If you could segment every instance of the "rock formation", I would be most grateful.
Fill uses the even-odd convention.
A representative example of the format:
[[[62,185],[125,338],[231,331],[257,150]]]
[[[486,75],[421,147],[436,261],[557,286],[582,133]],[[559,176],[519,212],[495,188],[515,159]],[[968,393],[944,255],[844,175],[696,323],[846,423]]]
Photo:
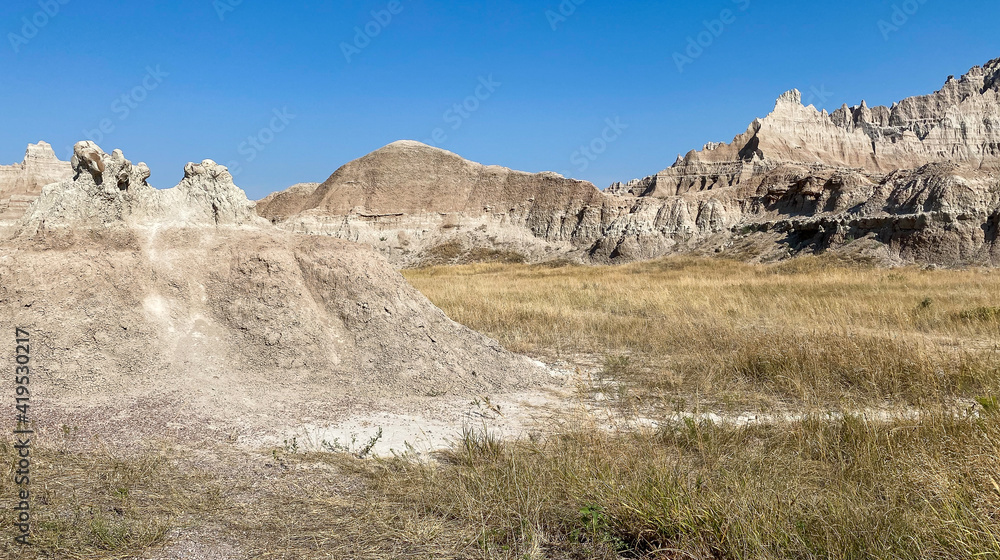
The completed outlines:
[[[1000,62],[999,58],[956,79],[950,77],[941,90],[930,95],[906,99],[890,107],[845,106],[831,114],[803,106],[798,90],[781,95],[772,114],[753,123],[729,144],[711,143],[678,159],[673,166],[651,177],[613,185],[603,194],[592,185],[550,173],[530,174],[468,162],[457,155],[413,142],[397,142],[344,166],[319,187],[302,186],[272,196],[258,204],[259,213],[285,229],[357,240],[377,248],[399,266],[516,254],[533,261],[561,257],[597,262],[643,259],[679,252],[697,252],[757,259],[782,258],[799,253],[831,250],[861,253],[887,263],[1000,264],[995,226],[1000,209]]]
[[[869,174],[884,174],[903,169],[915,169],[930,163],[949,162],[977,167],[1000,157],[1000,58],[982,67],[975,67],[959,79],[949,78],[942,89],[934,94],[906,99],[890,107],[869,108],[865,102],[853,107],[844,106],[831,114],[802,105],[800,92],[793,90],[781,96],[771,114],[752,123],[746,132],[729,144],[712,144],[700,152],[692,151],[669,168],[655,176],[631,185],[616,184],[609,192],[664,197],[736,184],[785,164],[847,169]]]
[[[554,173],[531,174],[467,161],[453,153],[416,142],[399,141],[344,166],[318,187],[290,189],[258,202],[258,213],[283,227],[297,232],[335,236],[375,246],[397,263],[415,263],[428,256],[427,252],[460,238],[469,247],[541,254],[573,249],[579,238],[601,235],[600,207],[608,199],[590,183],[565,179]]]
[[[0,246],[0,322],[30,329],[44,369],[37,388],[48,408],[39,418],[120,433],[124,430],[161,432],[172,425],[194,430],[253,429],[272,432],[307,418],[316,423],[332,420],[350,405],[378,400],[399,406],[427,395],[446,395],[463,399],[533,386],[547,378],[541,366],[503,350],[498,344],[453,322],[416,291],[371,249],[341,240],[298,235],[276,229],[260,217],[224,167],[209,161],[188,165],[180,185],[161,191],[146,184],[151,171],[143,164],[131,164],[119,150],[108,154],[91,142],[78,143],[72,160],[74,179],[46,186],[18,225],[17,232]]]
[[[186,166],[184,179],[173,189],[157,190],[146,182],[151,173],[146,163],[132,164],[119,149],[108,155],[91,141],[76,144],[71,164],[74,176],[72,180],[48,185],[20,221],[25,231],[33,234],[41,230],[60,229],[74,231],[101,226],[124,228],[140,226],[153,227],[196,225],[260,225],[267,223],[256,215],[255,206],[235,184],[227,169],[208,159],[199,164],[190,163]]]
[[[701,196],[720,202],[725,209],[723,223],[734,232],[768,232],[780,234],[781,244],[792,251],[843,248],[848,242],[864,238],[877,243],[869,245],[895,262],[929,262],[945,264],[1000,264],[1000,249],[990,231],[990,219],[1000,208],[1000,65],[1000,58],[973,69],[957,80],[950,76],[941,90],[930,95],[908,98],[890,107],[845,106],[831,114],[803,106],[798,90],[781,95],[772,114],[756,121],[730,144],[718,144],[690,153],[659,174],[627,184],[615,184],[607,191],[613,195],[675,200]]]
[[[72,174],[70,164],[59,160],[49,144],[43,141],[36,144],[29,144],[22,163],[8,166],[0,166],[0,222],[18,219],[35,199],[45,185],[69,179]]]

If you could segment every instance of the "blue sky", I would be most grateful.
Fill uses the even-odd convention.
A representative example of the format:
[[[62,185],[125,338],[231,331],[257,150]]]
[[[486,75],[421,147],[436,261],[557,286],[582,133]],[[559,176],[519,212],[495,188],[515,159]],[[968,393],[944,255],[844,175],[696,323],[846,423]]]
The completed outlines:
[[[710,141],[729,141],[755,117],[767,115],[780,93],[795,87],[818,106],[833,109],[844,103],[888,104],[903,97],[936,91],[948,76],[1000,56],[1000,4],[968,1],[918,0],[815,2],[728,0],[689,2],[613,2],[602,0],[481,1],[450,2],[411,0],[320,1],[194,0],[115,2],[103,0],[6,0],[0,8],[0,116],[0,163],[20,162],[26,143],[46,139],[64,159],[72,144],[89,136],[108,151],[120,147],[130,159],[149,163],[154,186],[166,188],[180,180],[184,163],[210,158],[234,167],[238,182],[253,199],[302,181],[323,181],[342,164],[398,139],[424,140],[473,160],[530,171],[552,170],[595,182],[602,189],[612,182],[648,175],[672,164],[677,155]]]

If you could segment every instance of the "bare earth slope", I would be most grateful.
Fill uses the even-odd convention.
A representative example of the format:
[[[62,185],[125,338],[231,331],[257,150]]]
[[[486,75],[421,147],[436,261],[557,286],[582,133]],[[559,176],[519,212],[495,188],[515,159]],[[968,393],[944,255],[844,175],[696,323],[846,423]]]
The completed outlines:
[[[258,213],[286,229],[356,240],[374,246],[399,267],[451,259],[491,258],[498,251],[537,260],[565,257],[594,262],[637,260],[681,252],[720,254],[754,260],[782,258],[800,253],[830,250],[860,254],[887,263],[1000,264],[997,230],[1000,206],[1000,59],[973,69],[959,79],[952,78],[935,94],[906,99],[890,107],[846,106],[830,114],[802,105],[799,91],[782,94],[770,116],[755,121],[730,144],[710,144],[701,151],[693,151],[659,174],[627,183],[617,183],[602,193],[590,184],[548,173],[530,174],[470,162],[448,152],[413,142],[397,142],[348,164],[315,189],[303,187],[273,195],[258,205]]]
[[[92,143],[80,143],[73,160],[75,179],[47,186],[0,250],[0,321],[30,329],[39,369],[36,389],[45,407],[37,418],[48,426],[64,423],[127,438],[153,434],[236,431],[248,434],[272,433],[307,422],[324,426],[360,406],[367,413],[376,403],[407,403],[430,395],[473,396],[518,390],[539,385],[547,376],[537,364],[503,350],[497,343],[449,320],[369,248],[335,239],[297,235],[276,229],[259,217],[225,168],[210,161],[187,165],[184,181],[172,189],[158,190],[145,183],[150,171],[142,164],[132,165],[118,150],[109,156]]]

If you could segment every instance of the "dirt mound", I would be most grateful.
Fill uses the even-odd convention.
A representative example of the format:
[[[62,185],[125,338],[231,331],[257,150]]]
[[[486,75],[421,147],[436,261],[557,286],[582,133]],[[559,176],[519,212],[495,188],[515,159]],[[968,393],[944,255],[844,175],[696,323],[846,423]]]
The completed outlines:
[[[369,248],[336,239],[302,236],[275,229],[253,213],[253,207],[225,169],[209,161],[188,166],[185,179],[175,189],[157,190],[144,183],[149,169],[126,161],[119,151],[108,155],[92,144],[80,144],[74,159],[75,180],[48,186],[21,222],[19,233],[0,248],[0,321],[30,330],[38,373],[32,387],[45,407],[36,419],[55,426],[60,422],[124,436],[176,432],[237,430],[258,433],[272,432],[306,421],[319,425],[362,407],[366,413],[377,403],[399,406],[417,399],[446,395],[458,398],[519,390],[538,385],[548,377],[538,364],[504,351],[497,343],[449,320]]]

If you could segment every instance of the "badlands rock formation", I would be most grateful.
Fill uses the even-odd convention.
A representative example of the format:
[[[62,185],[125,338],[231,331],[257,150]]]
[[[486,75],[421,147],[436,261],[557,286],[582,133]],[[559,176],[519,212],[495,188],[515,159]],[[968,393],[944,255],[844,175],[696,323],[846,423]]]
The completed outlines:
[[[572,250],[580,237],[602,235],[600,208],[606,198],[590,183],[565,179],[553,173],[531,174],[467,161],[453,153],[410,141],[399,141],[344,166],[316,188],[296,187],[258,202],[259,214],[295,232],[336,236],[376,247],[398,264],[413,264],[434,256],[434,249],[458,240],[468,246],[497,251],[508,250],[540,256]]]
[[[772,114],[756,121],[730,144],[714,144],[699,152],[693,151],[659,174],[627,184],[614,184],[608,192],[615,195],[655,198],[667,201],[702,196],[723,203],[722,221],[734,231],[779,233],[781,242],[791,250],[843,248],[846,241],[867,238],[890,260],[962,264],[977,263],[1000,264],[1000,252],[995,229],[1000,203],[1000,58],[973,69],[959,79],[950,76],[941,90],[930,95],[905,99],[891,107],[845,106],[831,114],[803,106],[798,90],[781,95]]]
[[[211,161],[187,165],[183,181],[172,189],[158,190],[148,185],[149,168],[129,162],[119,150],[108,154],[92,143],[79,143],[72,160],[74,179],[47,186],[17,226],[17,232],[0,247],[0,322],[29,329],[38,354],[39,373],[31,384],[39,396],[39,420],[57,427],[60,422],[110,434],[188,434],[192,431],[272,432],[301,422],[326,423],[356,405],[379,401],[398,407],[429,394],[466,399],[533,386],[547,376],[532,362],[504,351],[498,344],[449,320],[369,248],[336,239],[297,235],[276,229],[255,214],[254,205],[234,183],[226,168]]]
[[[729,144],[710,144],[700,151],[693,151],[657,175],[613,186],[603,193],[590,184],[547,173],[533,175],[466,161],[453,154],[413,142],[398,142],[348,164],[317,188],[305,186],[271,196],[257,206],[260,214],[286,229],[357,240],[378,248],[400,267],[457,258],[487,258],[517,254],[531,260],[565,257],[598,262],[649,258],[676,252],[703,252],[755,259],[781,258],[804,252],[832,250],[861,253],[889,263],[1000,264],[997,228],[1000,212],[1000,58],[948,82],[935,94],[906,99],[890,107],[845,106],[831,114],[803,106],[797,90],[781,95],[771,115],[755,121]]]
[[[338,237],[374,246],[399,267],[456,260],[525,259],[535,261],[569,257],[600,262],[658,257],[675,249],[689,236],[693,224],[723,233],[716,204],[697,200],[669,201],[605,195],[589,182],[568,179],[554,173],[533,174],[470,162],[453,153],[412,141],[398,141],[344,166],[317,188],[300,187],[272,195],[257,204],[258,213],[282,228],[301,233]]]
[[[0,222],[18,219],[23,215],[30,203],[34,201],[45,185],[66,180],[72,176],[71,164],[59,160],[49,144],[43,141],[36,144],[29,144],[22,163],[8,166],[0,166]]]

